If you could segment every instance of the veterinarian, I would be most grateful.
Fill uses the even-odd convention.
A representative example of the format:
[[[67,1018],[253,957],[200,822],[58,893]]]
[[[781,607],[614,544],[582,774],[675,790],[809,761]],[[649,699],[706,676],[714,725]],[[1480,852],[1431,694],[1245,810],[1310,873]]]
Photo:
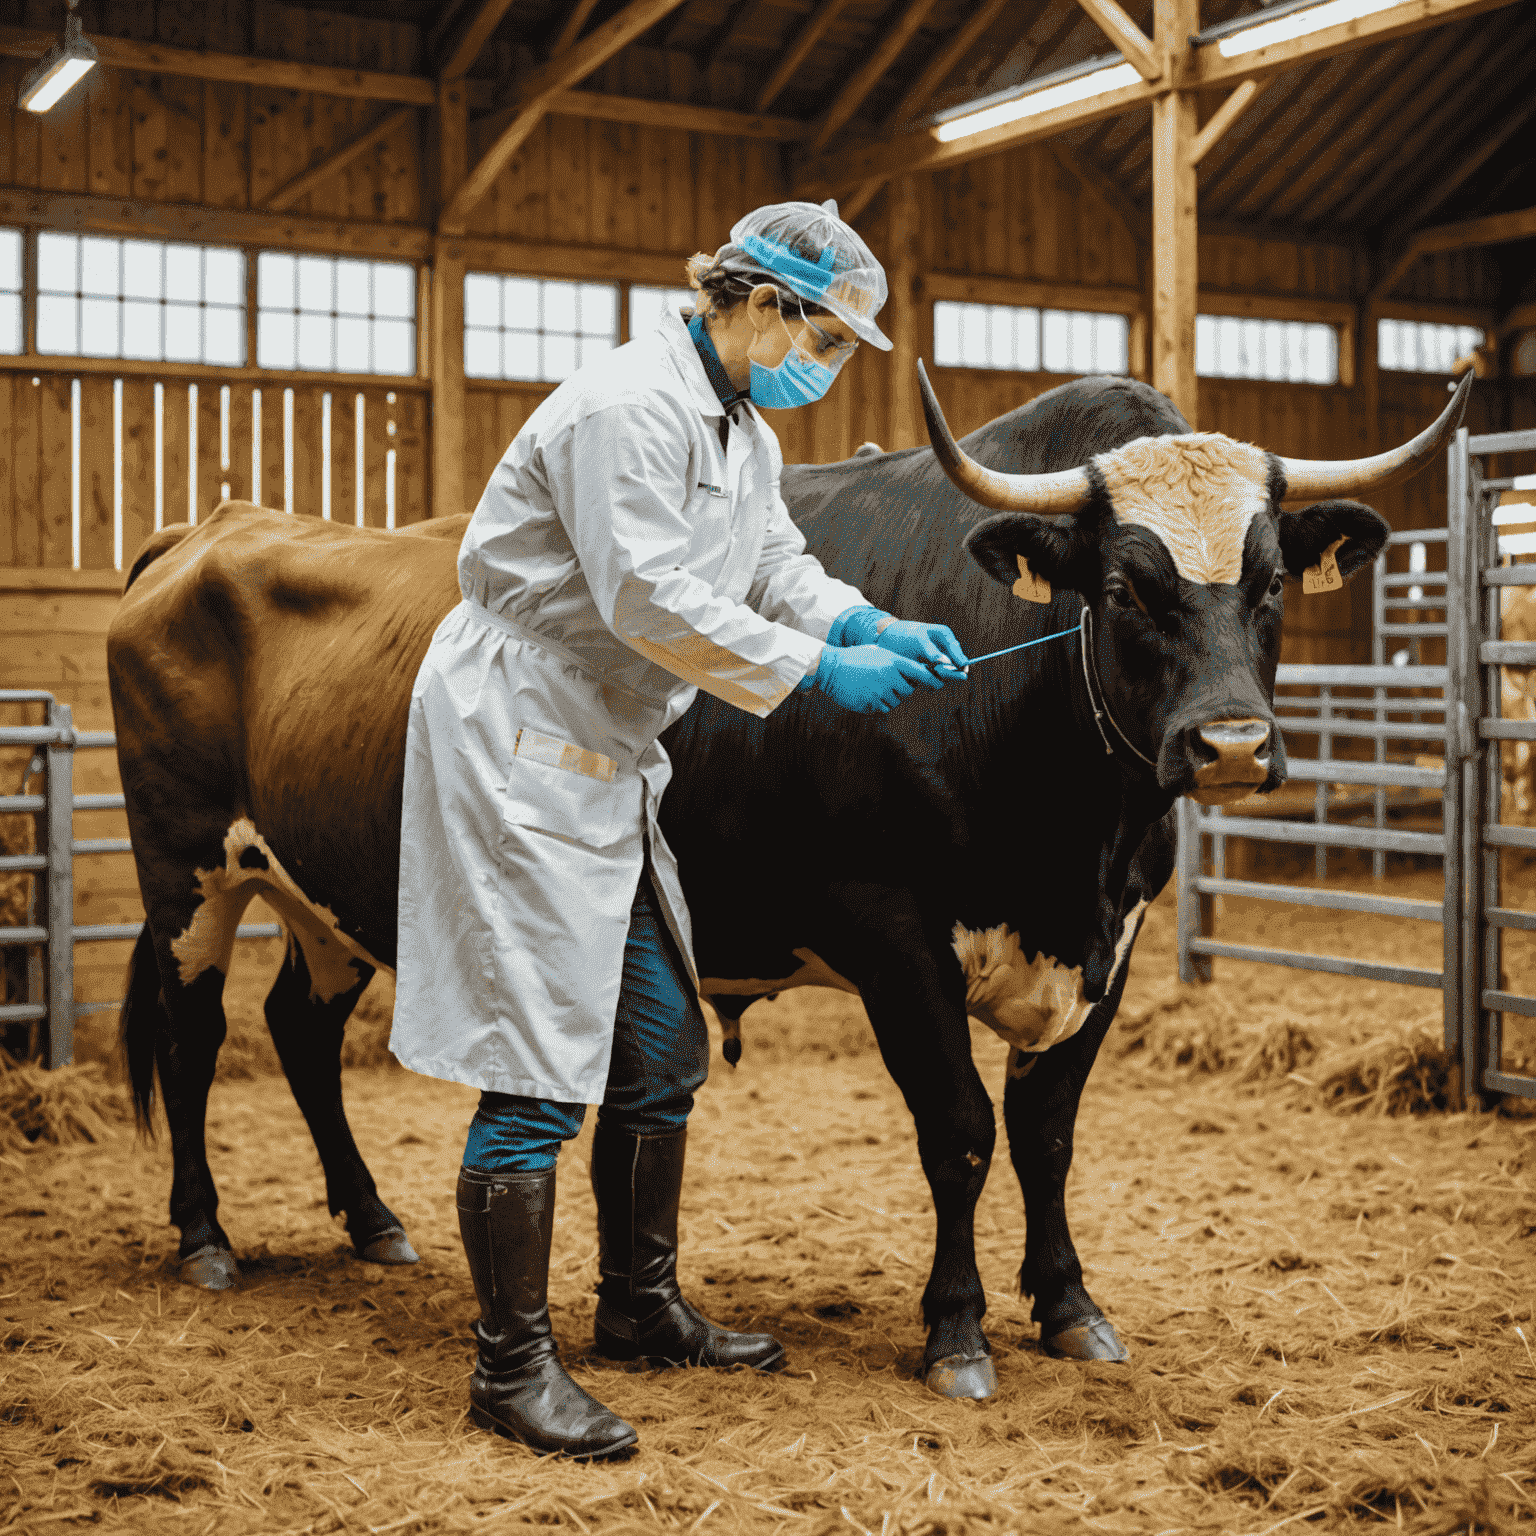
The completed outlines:
[[[400,870],[398,997],[390,1048],[411,1070],[481,1089],[456,1188],[461,1233],[481,1313],[470,1393],[473,1422],[546,1451],[587,1458],[627,1453],[637,1433],[575,1384],[560,1365],[548,1320],[547,1283],[558,1148],[579,1133],[587,1104],[601,1104],[590,1163],[600,1233],[596,1350],[615,1359],[779,1370],[786,1355],[771,1335],[734,1333],[704,1319],[680,1296],[675,1270],[687,1117],[709,1062],[684,895],[657,817],[671,765],[657,738],[703,690],[761,717],[807,689],[849,712],[886,712],[916,689],[962,678],[966,657],[947,626],[892,620],[809,556],[780,494],[780,446],[757,408],[791,408],[821,398],[861,341],[890,350],[874,319],[888,294],[883,268],[834,205],[787,202],[743,217],[714,258],[694,256],[687,271],[700,300],[688,322],[669,309],[657,330],[576,371],[537,408],[495,469],[467,529],[457,563],[462,601],[438,627],[414,685],[407,742]]]

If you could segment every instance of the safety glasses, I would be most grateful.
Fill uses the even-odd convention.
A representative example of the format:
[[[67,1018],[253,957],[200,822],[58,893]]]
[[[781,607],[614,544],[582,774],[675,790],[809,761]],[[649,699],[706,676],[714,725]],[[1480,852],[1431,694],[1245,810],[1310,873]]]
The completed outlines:
[[[816,356],[809,360],[834,370],[839,369],[858,348],[858,339],[848,342],[841,341],[819,326],[805,314],[803,302],[797,294],[796,299],[802,321],[816,338]]]

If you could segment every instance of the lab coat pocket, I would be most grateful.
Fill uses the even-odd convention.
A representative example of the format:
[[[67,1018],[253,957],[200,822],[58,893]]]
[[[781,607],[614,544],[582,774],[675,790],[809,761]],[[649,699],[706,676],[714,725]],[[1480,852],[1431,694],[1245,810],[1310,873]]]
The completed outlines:
[[[518,730],[503,805],[503,821],[510,827],[527,829],[574,844],[602,850],[622,839],[626,832],[624,808],[634,797],[626,780],[619,778],[615,759],[526,727]]]

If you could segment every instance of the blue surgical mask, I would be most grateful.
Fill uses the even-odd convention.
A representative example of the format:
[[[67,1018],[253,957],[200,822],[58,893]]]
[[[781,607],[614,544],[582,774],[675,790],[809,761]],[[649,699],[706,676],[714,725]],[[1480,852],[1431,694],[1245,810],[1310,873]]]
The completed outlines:
[[[836,367],[830,368],[805,357],[791,338],[789,350],[779,365],[771,369],[754,361],[750,363],[750,398],[757,406],[770,409],[788,409],[811,403],[824,397],[840,369],[843,358],[839,359]]]

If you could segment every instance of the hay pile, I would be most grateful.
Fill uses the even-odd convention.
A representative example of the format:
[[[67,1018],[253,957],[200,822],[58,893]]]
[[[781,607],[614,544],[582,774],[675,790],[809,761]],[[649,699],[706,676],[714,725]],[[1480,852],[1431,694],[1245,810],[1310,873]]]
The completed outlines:
[[[63,1146],[102,1142],[115,1134],[132,1117],[124,1093],[111,1083],[99,1064],[72,1066],[50,1071],[35,1063],[21,1063],[0,1049],[0,1150],[27,1151],[36,1145]]]

